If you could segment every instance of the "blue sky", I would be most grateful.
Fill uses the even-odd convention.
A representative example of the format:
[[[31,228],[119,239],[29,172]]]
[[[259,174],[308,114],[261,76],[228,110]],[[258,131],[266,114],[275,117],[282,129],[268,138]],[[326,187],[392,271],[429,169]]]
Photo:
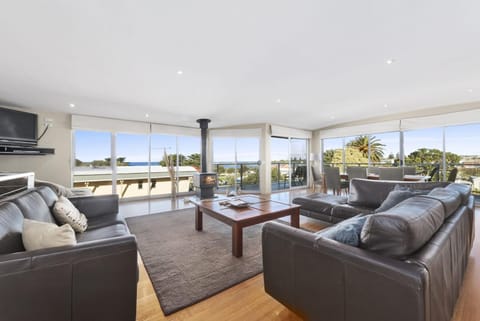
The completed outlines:
[[[217,137],[213,139],[213,147],[214,153],[213,157],[215,162],[219,163],[224,162],[235,162],[235,148],[237,152],[237,161],[256,162],[260,160],[260,152],[259,139],[247,137],[243,138],[237,138]]]
[[[75,142],[76,158],[85,161],[99,160],[110,157],[110,148],[111,142],[110,133],[106,132],[82,131],[75,131]],[[143,162],[148,161],[149,147],[148,135],[134,134],[117,134],[116,138],[117,142],[117,157],[126,157],[126,162]],[[176,152],[176,137],[169,135],[160,135],[154,134],[151,141],[152,147],[152,162],[159,162],[163,157],[164,147],[169,154]],[[179,152],[184,155],[189,155],[195,153],[200,153],[200,137],[178,136],[178,144]]]

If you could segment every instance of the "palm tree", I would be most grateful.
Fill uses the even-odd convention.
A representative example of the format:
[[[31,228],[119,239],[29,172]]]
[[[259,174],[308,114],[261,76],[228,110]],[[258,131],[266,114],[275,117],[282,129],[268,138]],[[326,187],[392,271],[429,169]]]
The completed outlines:
[[[370,160],[374,162],[380,162],[384,155],[383,147],[386,145],[381,143],[379,139],[374,136],[360,135],[353,140],[347,143],[347,146],[357,148],[364,156],[364,157],[368,158],[369,148],[370,144]]]

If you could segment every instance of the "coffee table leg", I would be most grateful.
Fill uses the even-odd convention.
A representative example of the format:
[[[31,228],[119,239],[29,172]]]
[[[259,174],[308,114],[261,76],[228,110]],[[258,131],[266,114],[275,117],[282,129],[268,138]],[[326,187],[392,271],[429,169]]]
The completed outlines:
[[[238,224],[234,224],[232,227],[232,252],[233,256],[237,257],[241,257],[243,254],[243,233],[242,229]]]
[[[201,231],[203,228],[203,214],[199,206],[196,206],[195,209],[195,228],[197,231]]]
[[[290,216],[291,216],[291,226],[294,227],[299,228],[299,211],[300,213],[299,208],[297,208],[293,210]]]

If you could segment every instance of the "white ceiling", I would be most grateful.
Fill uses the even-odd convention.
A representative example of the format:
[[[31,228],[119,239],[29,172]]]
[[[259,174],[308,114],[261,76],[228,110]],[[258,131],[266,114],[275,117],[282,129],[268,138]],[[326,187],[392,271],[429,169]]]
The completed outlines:
[[[143,121],[147,112],[151,121],[196,127],[196,118],[212,118],[211,127],[216,127],[264,122],[304,129],[314,129],[366,118],[453,104],[480,101],[480,1],[414,0],[391,1],[379,0],[313,0],[309,1],[263,0],[226,1],[222,0],[187,1],[135,0],[88,0],[76,1],[54,0],[1,0],[0,5],[0,104]],[[394,64],[387,64],[386,59],[395,59]]]

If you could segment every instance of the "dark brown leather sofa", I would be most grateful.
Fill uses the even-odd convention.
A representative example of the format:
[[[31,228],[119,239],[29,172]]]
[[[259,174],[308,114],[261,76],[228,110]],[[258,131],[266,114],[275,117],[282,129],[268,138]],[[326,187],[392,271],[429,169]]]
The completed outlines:
[[[325,231],[312,233],[274,222],[266,223],[263,228],[263,257],[265,290],[273,297],[300,315],[306,320],[337,321],[449,321],[452,316],[462,283],[474,237],[474,197],[462,186],[451,186],[451,190],[459,188],[458,198],[442,199],[443,188],[426,196],[416,196],[402,202],[385,212],[369,215],[362,230],[362,242],[359,247],[350,246],[323,236]],[[398,243],[403,224],[403,216],[410,225],[405,231],[405,242],[418,247],[407,255],[399,256],[392,244],[397,242],[396,246],[402,248],[404,244]],[[374,220],[386,219],[376,235],[363,232],[368,227],[371,232]],[[397,219],[388,221],[392,216]]]
[[[305,196],[294,198],[292,202],[295,204],[301,205],[300,214],[306,216],[332,223],[337,223],[361,213],[373,213],[382,203],[389,193],[397,186],[408,188],[415,190],[430,190],[436,187],[444,187],[450,183],[444,182],[424,182],[386,181],[355,178],[350,181],[349,196],[343,196],[320,193],[315,193]]]
[[[57,198],[56,194],[48,187],[40,187],[22,193],[0,203],[0,320],[15,321],[134,321],[136,317],[136,295],[138,275],[136,239],[129,232],[124,220],[118,214],[118,195],[80,197],[71,199],[78,209],[87,216],[89,226],[86,232],[77,235],[77,245],[51,248],[25,252],[21,235],[24,218],[48,222],[56,222],[50,211]]]

